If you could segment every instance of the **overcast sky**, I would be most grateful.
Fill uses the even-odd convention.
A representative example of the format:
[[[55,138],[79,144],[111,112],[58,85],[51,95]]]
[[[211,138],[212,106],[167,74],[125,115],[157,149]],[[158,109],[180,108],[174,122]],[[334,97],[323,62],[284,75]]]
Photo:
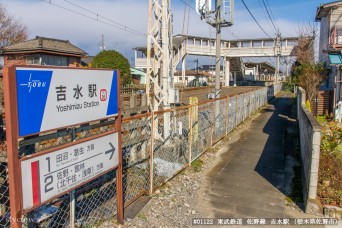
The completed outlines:
[[[113,25],[115,22],[129,27],[143,34],[147,34],[147,24],[148,0],[45,0],[46,2],[39,0],[0,0],[0,1],[6,5],[9,13],[17,18],[21,18],[22,22],[28,27],[29,33],[29,38],[33,38],[38,35],[39,36],[69,40],[74,44],[86,51],[90,55],[95,55],[100,51],[99,44],[101,40],[101,35],[104,34],[105,45],[106,49],[114,49],[119,51],[127,57],[132,62],[134,54],[132,48],[140,46],[146,46],[146,37],[130,33],[88,18],[88,17],[97,18],[92,12],[112,20],[107,22]],[[322,3],[332,2],[330,1],[318,0],[268,0],[271,12],[275,20],[275,26],[280,29],[282,36],[297,36],[298,26],[309,23],[313,23],[317,7]],[[235,0],[234,19],[234,25],[229,28],[224,28],[222,35],[224,39],[243,39],[267,37],[254,21],[246,9],[241,0]],[[178,34],[182,33],[184,25],[186,34],[188,22],[183,23],[185,2],[195,8],[195,0],[171,0],[171,9],[173,14],[174,24],[174,34]],[[245,0],[245,2],[260,24],[270,36],[274,36],[275,32],[271,23],[267,18],[266,11],[260,6],[263,6],[263,0]],[[192,35],[210,37],[215,37],[215,30],[202,21],[193,9],[190,9],[190,16],[188,34]],[[84,8],[84,9],[74,6],[73,3]],[[70,13],[67,9],[75,11]],[[100,17],[99,20],[106,20]],[[55,5],[49,4],[50,1]]]

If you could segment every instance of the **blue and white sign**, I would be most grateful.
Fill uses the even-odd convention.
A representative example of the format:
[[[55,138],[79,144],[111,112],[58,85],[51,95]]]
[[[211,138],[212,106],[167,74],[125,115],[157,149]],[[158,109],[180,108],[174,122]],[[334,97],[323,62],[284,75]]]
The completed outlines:
[[[16,70],[16,78],[19,126],[19,136],[24,136],[54,129],[114,116],[118,115],[118,72],[107,70],[67,69],[39,68],[30,68],[18,67]]]

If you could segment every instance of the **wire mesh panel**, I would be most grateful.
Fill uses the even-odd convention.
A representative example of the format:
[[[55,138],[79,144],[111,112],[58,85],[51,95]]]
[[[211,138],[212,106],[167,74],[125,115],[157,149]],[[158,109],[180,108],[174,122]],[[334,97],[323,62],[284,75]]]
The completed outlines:
[[[151,144],[151,115],[144,115],[137,118],[123,120],[122,127],[122,138],[123,142],[122,146],[123,156],[123,162],[124,170],[123,174],[124,196],[124,201],[126,205],[139,196],[149,190],[150,168],[149,163]]]
[[[80,187],[75,190],[75,224],[78,226],[96,226],[102,222],[113,218],[116,213],[116,186],[115,171],[112,171]],[[114,120],[109,119],[104,121],[98,121],[68,129],[64,129],[39,135],[34,137],[27,137],[19,142],[19,157],[26,156],[62,146],[66,144],[99,135],[111,131],[115,130]],[[47,204],[45,204],[30,212],[26,215],[27,221],[29,227],[71,227],[70,214],[70,195],[66,194]],[[71,174],[66,174],[69,178]],[[81,172],[84,170],[78,170]]]
[[[235,120],[237,111],[236,106],[236,98],[234,97],[230,97],[228,100],[228,121],[227,132],[231,132],[235,127]]]
[[[1,157],[0,166],[0,227],[9,227],[10,225],[9,212],[10,208],[9,191],[8,179],[7,166],[7,162],[5,162],[5,157]]]
[[[193,161],[203,153],[206,149],[210,147],[211,143],[210,141],[211,133],[211,126],[213,111],[212,107],[212,103],[207,103],[198,106],[198,117],[197,121],[193,121],[192,126],[192,136],[193,134],[192,143],[192,161]]]
[[[245,121],[246,120],[248,116],[249,104],[248,93],[247,93],[243,95],[243,121]]]
[[[189,122],[189,116],[188,109],[181,109],[179,110],[161,113],[154,116],[154,142],[153,171],[154,175],[153,182],[153,186],[157,187],[164,183],[167,180],[175,175],[179,171],[185,167],[188,162],[189,154],[188,142]]]
[[[49,204],[44,205],[31,212],[26,215],[26,219],[23,221],[26,221],[28,227],[47,227],[51,228],[58,227],[70,227],[70,198],[68,194],[67,194],[55,200]]]
[[[254,92],[250,92],[249,95],[249,117],[254,111],[255,104],[254,101]]]
[[[76,217],[75,224],[80,227],[96,227],[106,221],[112,220],[116,214],[117,210],[116,180],[116,174],[115,169],[106,174],[77,189],[75,193],[76,197],[76,210],[75,208]]]
[[[242,94],[241,93],[238,97],[238,101],[237,108],[238,106],[237,115],[237,122],[236,124],[238,125],[243,122],[244,118],[244,95]]]
[[[226,132],[226,124],[227,104],[227,100],[225,99],[222,99],[214,101],[214,108],[215,112],[214,116],[213,137],[213,142],[215,143],[225,136]]]

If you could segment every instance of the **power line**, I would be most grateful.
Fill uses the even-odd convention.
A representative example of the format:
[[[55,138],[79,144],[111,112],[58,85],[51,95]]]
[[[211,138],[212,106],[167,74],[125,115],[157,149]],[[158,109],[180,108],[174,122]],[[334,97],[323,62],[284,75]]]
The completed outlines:
[[[262,0],[265,7],[267,13],[274,28],[276,32],[278,31],[275,25],[274,24],[274,23],[271,16],[270,15],[269,11],[266,5],[265,0]]]
[[[63,0],[66,2],[70,4],[86,11],[93,14],[99,18],[102,18],[111,22],[117,25],[128,29],[132,31],[143,35],[146,36],[146,34],[142,33],[141,32],[129,27],[112,20],[97,13],[89,10],[85,8],[67,0]]]
[[[270,23],[270,24],[272,28],[271,22],[269,18],[266,13],[265,8],[261,2],[261,0],[258,0],[258,2],[260,6],[260,8],[261,8],[264,15],[267,21]],[[278,32],[276,31],[275,31],[276,33]]]
[[[268,37],[273,38],[269,35],[268,34],[261,26],[254,16],[251,12],[248,7],[244,1],[245,0],[241,0],[248,11],[249,13],[260,28]]]
[[[279,27],[277,24],[273,14],[268,0],[266,0],[266,2],[270,11],[271,15],[276,26],[276,27],[280,28]]]
[[[88,16],[88,15],[78,12],[68,8],[64,7],[60,5],[55,4],[50,1],[46,0],[40,0],[46,3],[50,4],[54,6],[62,9],[73,13],[93,20],[110,26],[127,32],[140,36],[145,37],[147,37],[147,35],[143,33],[136,30],[132,29],[129,27],[118,23],[113,21],[110,21],[113,23],[109,23],[105,21],[99,19],[99,17],[106,19],[104,17],[92,12],[93,14],[95,14],[97,16],[96,18]],[[91,12],[92,11],[87,10],[89,12]],[[85,10],[87,9],[83,9]],[[108,20],[107,18],[106,20]],[[116,24],[113,24],[114,23]]]
[[[188,6],[195,11],[196,11],[196,9],[188,3],[183,0],[179,0],[182,2],[186,5]]]

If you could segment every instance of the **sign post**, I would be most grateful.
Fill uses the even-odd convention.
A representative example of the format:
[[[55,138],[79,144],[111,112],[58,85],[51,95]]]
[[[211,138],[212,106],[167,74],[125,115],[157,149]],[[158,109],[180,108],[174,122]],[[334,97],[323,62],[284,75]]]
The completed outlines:
[[[13,227],[20,227],[22,215],[67,193],[112,170],[116,169],[117,198],[118,218],[119,222],[123,223],[122,159],[121,142],[120,80],[119,73],[115,70],[97,70],[93,69],[29,67],[5,67],[4,74],[6,118],[7,126],[8,160],[11,210],[11,223]],[[18,139],[26,136],[39,137],[39,133],[74,127],[94,121],[109,119],[115,118],[115,126],[113,130],[91,137],[66,144],[55,148],[19,158],[18,149]]]

